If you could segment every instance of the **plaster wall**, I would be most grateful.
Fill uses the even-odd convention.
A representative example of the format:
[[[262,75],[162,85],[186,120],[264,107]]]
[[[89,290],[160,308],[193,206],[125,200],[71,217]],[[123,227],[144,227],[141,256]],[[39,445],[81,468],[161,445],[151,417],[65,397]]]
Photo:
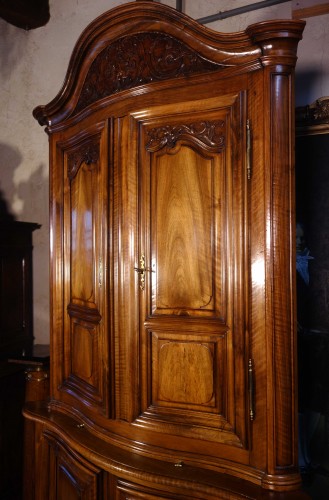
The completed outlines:
[[[303,37],[298,47],[298,59],[296,69],[296,105],[299,106],[311,103],[319,97],[329,96],[329,14],[307,18]],[[292,10],[294,2],[289,1],[263,9],[257,10],[208,24],[206,26],[217,31],[230,32],[244,30],[248,25],[265,20],[276,19],[290,19],[292,15]],[[229,0],[209,0],[205,2],[197,2],[185,0],[184,12],[196,19],[232,9],[252,3],[258,3],[258,0],[237,0],[233,2]],[[172,0],[165,0],[169,5],[175,6],[176,2]],[[318,3],[314,0],[314,4]]]
[[[127,2],[116,0],[50,0],[50,20],[46,26],[30,31],[21,30],[0,19],[0,194],[7,204],[8,210],[19,220],[39,223],[43,227],[34,233],[34,334],[36,343],[49,343],[49,277],[48,273],[49,251],[48,196],[48,141],[47,136],[32,116],[32,110],[38,105],[48,103],[58,92],[62,84],[73,47],[82,30],[96,17],[111,8]],[[300,105],[309,103],[321,96],[329,95],[329,44],[329,15],[308,19],[304,37],[299,47],[299,59],[297,67],[296,104]],[[250,24],[266,19],[291,18],[291,2],[282,4],[206,25],[212,29],[224,32],[243,30]],[[219,12],[219,1],[196,2],[185,0],[184,12],[196,19]],[[231,9],[233,1],[221,0],[220,7],[222,11]],[[250,2],[243,0],[236,0],[234,8]],[[162,0],[162,2],[175,7],[175,0]]]

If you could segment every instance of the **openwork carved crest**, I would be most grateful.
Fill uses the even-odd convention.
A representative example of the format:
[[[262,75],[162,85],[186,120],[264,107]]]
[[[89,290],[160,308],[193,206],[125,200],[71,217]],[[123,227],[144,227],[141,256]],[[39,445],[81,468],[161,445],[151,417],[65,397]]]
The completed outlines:
[[[176,39],[164,33],[153,32],[127,36],[116,41],[101,52],[92,63],[83,86],[82,91],[75,110],[75,114],[98,100],[127,89],[155,81],[160,81],[177,77],[204,72],[215,71],[226,65],[211,62],[201,57],[191,49]]]
[[[178,140],[188,139],[190,141],[203,146],[209,151],[218,152],[224,149],[225,145],[225,122],[222,120],[217,120],[215,121],[200,121],[189,124],[169,125],[153,128],[148,131],[148,141],[146,145],[146,150],[150,152],[155,152],[166,146],[168,148],[173,148],[176,144]]]
[[[84,163],[87,165],[91,165],[97,163],[99,159],[99,143],[86,143],[73,152],[68,155],[68,177],[70,180],[74,178],[76,174],[82,163]]]

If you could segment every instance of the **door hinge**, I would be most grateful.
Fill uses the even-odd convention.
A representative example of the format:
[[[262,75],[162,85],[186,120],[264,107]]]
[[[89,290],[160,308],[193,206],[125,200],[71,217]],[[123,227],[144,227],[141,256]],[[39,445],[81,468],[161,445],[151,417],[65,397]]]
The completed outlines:
[[[248,379],[249,399],[249,417],[251,422],[255,419],[254,402],[254,396],[255,398],[254,389],[254,372],[253,363],[252,359],[249,359],[248,364]]]
[[[250,180],[251,178],[251,132],[250,121],[251,120],[247,119],[246,128],[246,163],[247,175],[247,179]]]

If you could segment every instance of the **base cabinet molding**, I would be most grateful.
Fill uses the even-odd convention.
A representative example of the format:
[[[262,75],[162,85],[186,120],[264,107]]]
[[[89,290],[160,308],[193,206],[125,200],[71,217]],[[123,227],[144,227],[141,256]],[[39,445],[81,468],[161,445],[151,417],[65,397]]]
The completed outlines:
[[[46,408],[29,404],[24,412],[27,421],[36,485],[31,498],[41,498],[48,486],[55,498],[108,498],[113,499],[190,498],[266,498],[283,492],[301,499],[297,446],[295,273],[294,165],[293,150],[294,127],[293,89],[297,47],[304,27],[304,21],[268,21],[249,26],[243,33],[221,34],[207,29],[175,9],[153,2],[137,1],[113,9],[89,24],[76,44],[62,89],[52,102],[34,109],[34,117],[47,129],[50,145],[51,300],[51,358],[50,401]],[[43,460],[47,474],[39,479],[38,470]]]
[[[246,498],[259,498],[271,500],[282,499],[282,492],[274,492],[242,479],[237,479],[227,474],[192,466],[182,461],[178,462],[157,460],[114,445],[100,435],[95,435],[94,430],[75,418],[54,411],[49,418],[49,406],[44,402],[28,402],[25,409],[27,420],[29,441],[30,463],[25,465],[25,499],[43,499],[45,494],[52,500],[72,499],[123,500],[145,499],[150,500],[161,498],[170,500],[179,499],[225,499],[242,500]],[[305,493],[294,491],[284,493],[284,500],[305,500],[309,498]],[[33,462],[33,468],[28,466]]]

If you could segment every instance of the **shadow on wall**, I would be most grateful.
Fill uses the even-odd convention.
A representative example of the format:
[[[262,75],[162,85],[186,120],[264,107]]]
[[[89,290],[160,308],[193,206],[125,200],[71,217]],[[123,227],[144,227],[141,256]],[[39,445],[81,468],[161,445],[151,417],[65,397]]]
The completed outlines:
[[[13,205],[15,213],[21,214],[25,214],[24,218],[29,217],[30,222],[37,222],[43,225],[48,221],[48,200],[49,196],[48,191],[48,178],[46,173],[47,169],[45,165],[41,163],[34,169],[32,170],[26,180],[22,180],[14,183],[15,187],[15,197]]]
[[[7,221],[11,221],[15,220],[15,218],[11,213],[8,208],[7,203],[1,190],[0,191],[0,222]]]
[[[40,229],[33,234],[33,259],[34,263],[33,268],[34,308],[33,312],[34,318],[34,335],[37,343],[49,343],[49,291],[48,287],[49,281],[48,270],[49,262],[48,258],[49,254],[48,195],[48,169],[46,164],[36,164],[32,162],[30,168],[28,160],[24,158],[24,150],[21,151],[17,148],[0,142],[0,221],[2,216],[8,220],[19,220],[42,224]]]
[[[31,222],[39,222],[35,218],[42,219],[46,216],[42,207],[47,206],[48,188],[46,166],[42,164],[30,171],[23,172],[21,180],[15,180],[15,173],[22,163],[23,158],[18,149],[0,142],[0,171],[1,211],[1,217],[6,215],[18,219],[21,214],[24,215],[23,220],[28,220]],[[43,219],[40,223],[45,224]],[[12,213],[16,214],[13,217]]]
[[[317,70],[299,71],[297,66],[296,76],[295,93],[295,98],[296,106],[302,106],[310,104],[315,101],[314,95],[320,96],[316,89],[318,89],[321,84],[321,80],[323,79],[323,74]]]
[[[2,19],[0,19],[0,31],[1,35],[0,42],[0,56],[1,78],[4,81],[10,77],[11,73],[13,73],[16,66],[20,61],[26,52],[26,47],[28,32],[11,25]]]
[[[16,150],[10,146],[6,144],[0,143],[0,212],[0,220],[14,220],[15,218],[11,212],[11,210],[8,206],[8,200],[5,196],[12,192],[14,188],[13,178],[15,169],[21,164],[22,158],[21,154]]]

